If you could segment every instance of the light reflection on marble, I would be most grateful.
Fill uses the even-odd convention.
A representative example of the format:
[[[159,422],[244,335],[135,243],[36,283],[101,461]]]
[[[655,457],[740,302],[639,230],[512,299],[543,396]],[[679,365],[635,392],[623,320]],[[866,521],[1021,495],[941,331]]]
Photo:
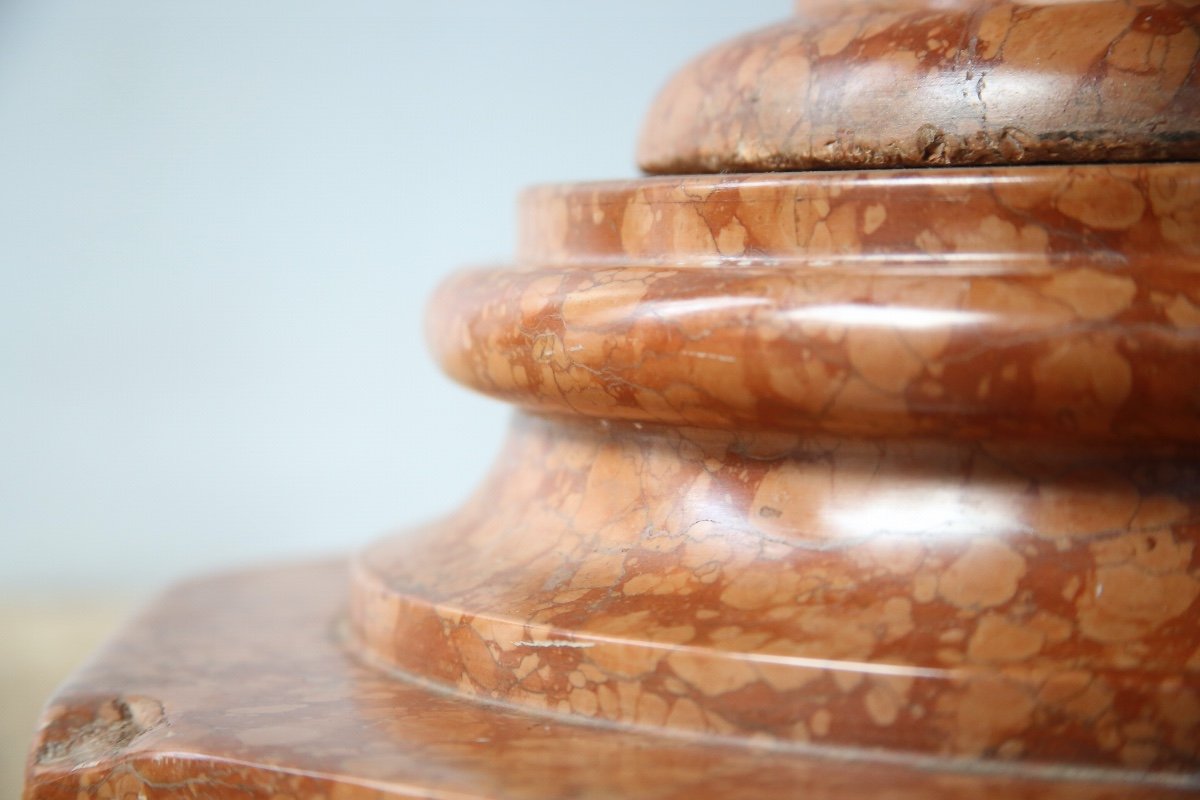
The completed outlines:
[[[1066,166],[714,175],[536,187],[522,195],[514,266],[463,271],[438,289],[426,324],[433,352],[453,379],[519,407],[503,454],[471,500],[444,520],[373,543],[350,561],[348,613],[341,615],[345,576],[334,566],[298,567],[220,579],[177,590],[54,701],[31,757],[29,800],[166,796],[180,787],[203,796],[322,797],[615,797],[1137,798],[1200,792],[1200,408],[1200,172],[1193,163],[1089,163],[1198,157],[1196,36],[1184,3],[1056,3],[808,0],[805,16],[716,48],[670,83],[648,117],[641,158],[650,171],[1088,162]]]
[[[965,538],[982,535],[994,536],[1013,531],[1024,531],[1026,527],[1010,500],[1012,493],[996,489],[968,492],[959,487],[948,488],[933,480],[931,485],[923,486],[919,483],[878,491],[844,506],[832,506],[823,512],[822,523],[846,538],[900,537],[911,536],[934,540],[949,538]]]
[[[995,321],[994,316],[981,312],[935,308],[909,307],[894,304],[885,306],[862,303],[839,303],[835,304],[816,304],[790,309],[786,315],[793,321],[801,325],[808,323],[843,326],[849,328],[880,328],[892,330],[917,330],[934,329],[949,331],[980,326],[986,323]]]
[[[698,797],[839,800],[866,794],[887,800],[958,800],[965,797],[1023,800],[1142,800],[1193,797],[1197,787],[1184,776],[1121,780],[1107,773],[1079,769],[1023,775],[1004,769],[973,769],[884,753],[865,760],[805,747],[780,750],[582,725],[455,699],[367,667],[346,652],[333,624],[344,610],[345,563],[338,561],[251,571],[198,581],[171,590],[63,688],[42,716],[43,727],[33,747],[26,800],[165,800],[187,796],[212,800],[396,800],[400,798],[549,800],[564,797],[682,799]]]

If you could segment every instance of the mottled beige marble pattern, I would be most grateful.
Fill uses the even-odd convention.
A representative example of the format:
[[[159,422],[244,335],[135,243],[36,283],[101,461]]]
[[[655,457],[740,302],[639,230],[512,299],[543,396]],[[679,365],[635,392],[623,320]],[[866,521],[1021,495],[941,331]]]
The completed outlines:
[[[896,0],[846,3],[800,0],[796,18],[722,44],[681,70],[665,87],[647,116],[639,147],[639,162],[646,171],[662,174],[994,164],[1080,163],[1193,160],[1200,156],[1200,34],[1195,0],[1053,2]]]
[[[1021,448],[998,443],[868,442],[774,434],[753,436],[629,423],[521,419],[491,479],[461,513],[436,526],[369,547],[357,563],[352,617],[362,644],[376,660],[469,696],[615,723],[760,739],[1045,763],[1189,770],[1200,748],[1200,636],[1194,617],[1200,589],[1195,538],[1200,531],[1200,465],[1186,459],[1152,460],[1097,448]]]
[[[441,522],[376,542],[345,564],[303,566],[219,578],[176,589],[53,699],[30,755],[28,799],[500,797],[1123,798],[1200,794],[1200,168],[1194,163],[1094,163],[1198,157],[1196,0],[1066,3],[811,0],[800,18],[724,45],[679,74],[650,112],[641,152],[650,171],[1006,164],[991,168],[685,176],[533,188],[522,197],[516,263],[452,276],[433,299],[427,329],[436,358],[455,380],[519,406],[507,447],[473,500]]]
[[[1190,165],[1165,164],[667,178],[534,189],[521,200],[522,234],[516,269],[472,270],[444,284],[429,314],[429,339],[445,370],[469,386],[528,408],[648,422],[893,437],[903,435],[1200,442],[1200,369],[1179,369],[1200,359],[1200,172]]]
[[[345,651],[334,622],[345,608],[346,564],[336,561],[230,575],[178,587],[164,597],[60,692],[43,717],[43,727],[33,749],[26,800],[163,800],[186,797],[213,800],[379,800],[396,798],[549,800],[562,797],[674,800],[697,797],[838,800],[866,795],[887,800],[955,800],[966,797],[1024,800],[1143,800],[1192,796],[1195,788],[1181,780],[1119,780],[1119,776],[1083,771],[1023,775],[895,757],[827,753],[802,747],[785,750],[652,735],[515,712],[434,692],[363,665]]]

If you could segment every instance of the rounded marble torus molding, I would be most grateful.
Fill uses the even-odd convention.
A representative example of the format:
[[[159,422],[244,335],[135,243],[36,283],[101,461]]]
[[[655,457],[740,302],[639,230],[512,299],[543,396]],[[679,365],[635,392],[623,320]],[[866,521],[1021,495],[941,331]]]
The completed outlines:
[[[1015,0],[896,0],[857,2],[800,0],[795,18],[720,45],[681,70],[664,88],[645,121],[637,158],[649,173],[679,174],[703,172],[972,165],[1196,160],[1200,155],[1200,5],[1195,0],[1046,2]]]
[[[222,576],[174,590],[61,691],[48,708],[29,758],[27,800],[196,796],[294,799],[627,797],[1123,800],[1200,794],[1200,163],[1200,0],[801,0],[796,18],[717,48],[680,72],[650,110],[639,153],[646,171],[684,173],[628,181],[533,187],[519,200],[519,246],[512,265],[467,270],[446,280],[431,302],[426,328],[434,355],[453,380],[517,407],[507,442],[490,474],[465,505],[441,521],[375,541],[352,556],[347,611],[344,564],[326,563]]]
[[[496,470],[465,508],[438,524],[371,545],[354,560],[353,646],[368,662],[402,677],[471,698],[580,722],[949,769],[1012,771],[1068,780],[1083,776],[1193,787],[1200,744],[1200,458],[1200,172],[1187,164],[680,177],[535,188],[522,197],[517,265],[456,275],[437,292],[427,321],[433,350],[452,377],[522,408]]]
[[[648,172],[727,172],[533,188],[521,197],[516,265],[462,272],[438,289],[428,317],[429,342],[445,371],[464,384],[520,407],[507,446],[491,476],[463,509],[440,523],[368,546],[355,560],[351,642],[367,663],[427,687],[581,723],[622,726],[745,746],[1068,781],[1086,778],[1200,790],[1200,169],[1188,163],[1097,163],[1190,159],[1200,153],[1196,2],[969,3],[880,0],[851,5],[813,0],[791,21],[725,44],[683,70],[659,97],[646,122],[639,157]],[[941,170],[844,171],[896,165],[952,167]],[[753,174],[812,166],[843,171]]]
[[[518,269],[472,270],[448,281],[435,297],[429,317],[430,345],[449,374],[473,388],[530,409],[643,422],[884,437],[927,435],[959,437],[1200,443],[1200,369],[1179,368],[1199,361],[1200,170],[1171,164],[695,177],[538,188],[524,194]]]

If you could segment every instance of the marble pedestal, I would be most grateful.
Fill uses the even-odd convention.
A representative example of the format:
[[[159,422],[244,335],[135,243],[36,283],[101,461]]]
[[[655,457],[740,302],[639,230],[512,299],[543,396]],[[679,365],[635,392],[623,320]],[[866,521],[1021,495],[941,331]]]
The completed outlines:
[[[844,753],[802,747],[748,746],[695,737],[650,735],[606,726],[573,724],[557,718],[468,701],[366,666],[346,648],[347,565],[341,561],[290,566],[205,579],[174,589],[111,644],[59,694],[48,709],[32,762],[26,798],[237,798],[371,800],[386,798],[729,797],[887,798],[891,800],[974,797],[1079,799],[1185,797],[1195,793],[1185,779],[1113,781],[1110,776],[1074,771],[1019,775],[989,766],[948,770],[936,761],[890,757],[866,760]]]
[[[452,378],[519,407],[507,446],[476,496],[445,521],[379,541],[344,562],[289,567],[202,580],[169,593],[51,701],[32,749],[26,798],[539,798],[543,797],[1098,798],[1196,796],[1200,784],[1200,241],[1199,98],[1193,4],[872,1],[851,7],[814,1],[798,19],[720,47],[681,72],[652,110],[642,146],[647,171],[718,173],[533,188],[519,202],[520,243],[512,266],[459,273],[434,296],[427,325],[433,351]],[[987,114],[966,113],[999,90]]]

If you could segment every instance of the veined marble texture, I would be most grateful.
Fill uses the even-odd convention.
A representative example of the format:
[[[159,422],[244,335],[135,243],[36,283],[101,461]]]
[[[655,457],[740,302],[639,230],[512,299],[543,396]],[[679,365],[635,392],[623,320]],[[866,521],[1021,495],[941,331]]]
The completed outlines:
[[[448,278],[432,300],[426,327],[433,352],[451,378],[518,407],[508,442],[491,474],[463,508],[436,523],[379,540],[340,565],[303,565],[209,579],[172,592],[51,701],[31,753],[26,800],[78,798],[610,798],[1151,798],[1200,795],[1200,167],[1197,59],[1196,2],[954,2],[806,0],[795,19],[719,48],[679,73],[650,112],[641,149],[647,171],[718,172],[532,188],[518,202],[519,246],[511,265],[470,269]]]
[[[795,18],[719,45],[680,71],[665,87],[646,118],[639,147],[640,166],[652,173],[730,172],[930,166],[1195,160],[1200,154],[1200,25],[1196,0],[1098,0],[1094,2],[885,0],[847,3],[830,0],[799,0]]]
[[[464,510],[443,523],[370,546],[357,560],[352,621],[372,660],[472,697],[603,721],[728,737],[1039,763],[1187,770],[1196,764],[1200,718],[1200,640],[1195,539],[1200,530],[1200,466],[1191,460],[1138,458],[1109,451],[1035,448],[1004,443],[872,442],[661,427],[638,423],[520,417],[494,474]]]
[[[978,796],[1006,800],[1142,800],[1189,797],[1194,791],[1181,781],[1126,781],[1075,771],[1069,777],[1017,775],[1007,770],[947,770],[909,758],[866,760],[760,747],[732,747],[698,740],[577,724],[460,699],[402,680],[360,662],[346,647],[336,622],[345,607],[346,564],[339,561],[230,574],[174,587],[65,686],[46,709],[31,755],[26,797],[42,800],[164,800],[183,797],[210,800],[371,800],[418,798],[437,800],[591,798],[807,798],[836,800],[867,795],[885,800],[952,800]]]
[[[28,797],[367,797],[742,796],[850,796],[1149,797],[1196,794],[1200,725],[1198,366],[1197,177],[1191,165],[1161,164],[913,172],[691,177],[537,188],[524,195],[516,265],[451,277],[430,306],[430,343],[452,377],[522,407],[494,472],[463,510],[436,524],[377,542],[352,558],[350,573],[299,567],[200,584],[177,592],[53,701],[31,756]],[[544,772],[547,758],[572,770]]]
[[[1200,360],[1200,173],[1190,165],[1166,164],[682,177],[534,189],[523,196],[517,268],[467,271],[443,285],[429,313],[430,344],[450,375],[470,386],[527,408],[647,422],[879,436],[932,435],[1081,440],[1200,441],[1200,368],[1180,369]]]
[[[376,662],[466,696],[578,718],[737,739],[919,754],[938,758],[1188,774],[1196,766],[1200,727],[1197,535],[1200,531],[1200,225],[1200,175],[1191,165],[1143,164],[917,171],[691,176],[535,188],[522,197],[520,245],[514,267],[468,271],[447,281],[430,308],[430,342],[452,377],[525,408],[493,477],[462,512],[420,533],[378,543],[357,560],[353,620],[359,642]]]

